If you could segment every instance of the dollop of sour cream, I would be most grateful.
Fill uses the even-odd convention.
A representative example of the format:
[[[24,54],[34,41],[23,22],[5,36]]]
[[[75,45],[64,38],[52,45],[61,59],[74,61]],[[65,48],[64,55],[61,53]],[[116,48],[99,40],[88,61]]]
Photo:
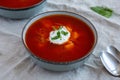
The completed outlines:
[[[49,36],[49,40],[51,43],[60,45],[63,44],[69,40],[71,34],[70,33],[65,26],[60,26],[60,28],[58,29],[56,29],[50,32]]]

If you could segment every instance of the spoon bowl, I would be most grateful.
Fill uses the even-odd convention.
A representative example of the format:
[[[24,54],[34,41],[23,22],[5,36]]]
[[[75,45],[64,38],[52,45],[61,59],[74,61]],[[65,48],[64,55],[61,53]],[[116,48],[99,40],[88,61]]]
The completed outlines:
[[[104,66],[107,70],[107,71],[113,75],[114,76],[120,76],[120,65],[119,61],[116,60],[115,57],[113,57],[110,53],[106,52],[101,52],[100,58]]]
[[[120,62],[120,53],[117,48],[116,48],[113,46],[108,46],[106,51],[112,55],[114,57]]]

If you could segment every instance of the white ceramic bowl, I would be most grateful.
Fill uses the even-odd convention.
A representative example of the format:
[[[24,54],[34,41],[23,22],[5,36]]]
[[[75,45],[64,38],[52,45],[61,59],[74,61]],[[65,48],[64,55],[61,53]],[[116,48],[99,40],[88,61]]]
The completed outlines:
[[[0,6],[0,14],[1,16],[13,19],[23,19],[28,18],[36,14],[43,9],[44,6],[46,2],[46,0],[42,0],[42,1],[36,4],[29,7],[23,8],[16,8],[18,9],[4,7]]]
[[[74,69],[79,67],[84,64],[84,63],[88,58],[88,57],[92,52],[96,45],[98,37],[97,36],[97,32],[95,28],[89,20],[88,20],[84,17],[80,15],[74,13],[62,11],[53,11],[49,12],[46,12],[38,15],[29,20],[27,24],[25,26],[22,33],[22,37],[23,43],[24,45],[31,55],[31,56],[34,60],[35,61],[42,67],[48,70],[57,71],[66,71]],[[81,58],[73,61],[67,62],[54,62],[48,61],[41,59],[36,56],[32,54],[30,53],[32,53],[28,48],[26,44],[25,39],[26,32],[32,23],[33,23],[39,19],[49,15],[55,15],[58,14],[64,14],[62,15],[66,14],[64,15],[69,15],[77,18],[85,22],[85,23],[89,25],[89,26],[92,30],[94,34],[95,38],[95,43],[94,41],[93,47],[88,54]]]

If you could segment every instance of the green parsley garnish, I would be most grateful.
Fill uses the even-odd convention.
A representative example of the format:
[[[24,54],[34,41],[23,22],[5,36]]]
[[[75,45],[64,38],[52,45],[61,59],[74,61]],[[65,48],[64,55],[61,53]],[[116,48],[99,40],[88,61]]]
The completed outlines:
[[[64,35],[67,35],[68,33],[69,32],[62,31],[60,32]]]
[[[105,17],[110,18],[112,16],[113,10],[110,9],[106,7],[94,6],[96,7],[91,7],[91,11],[92,10],[101,15]]]
[[[61,35],[60,31],[58,31],[56,36],[50,39],[55,40],[60,38],[61,40]]]
[[[50,39],[54,40],[59,39],[59,38],[60,37],[56,36]]]
[[[65,36],[69,33],[67,32],[66,32],[62,30],[60,30],[64,27],[60,26],[58,30],[57,34],[55,37],[51,38],[52,40],[61,39],[61,34]],[[53,25],[53,29],[56,30],[57,30],[54,26]]]
[[[61,34],[59,30],[57,33],[57,35],[60,39],[61,38]]]

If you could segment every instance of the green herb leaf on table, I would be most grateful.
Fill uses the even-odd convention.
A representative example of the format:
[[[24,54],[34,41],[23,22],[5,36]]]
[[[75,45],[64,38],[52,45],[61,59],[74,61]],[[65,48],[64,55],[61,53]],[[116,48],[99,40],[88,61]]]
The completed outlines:
[[[91,7],[91,11],[92,10],[101,15],[105,17],[110,18],[112,16],[113,10],[109,9],[110,8],[97,6],[95,7]]]

